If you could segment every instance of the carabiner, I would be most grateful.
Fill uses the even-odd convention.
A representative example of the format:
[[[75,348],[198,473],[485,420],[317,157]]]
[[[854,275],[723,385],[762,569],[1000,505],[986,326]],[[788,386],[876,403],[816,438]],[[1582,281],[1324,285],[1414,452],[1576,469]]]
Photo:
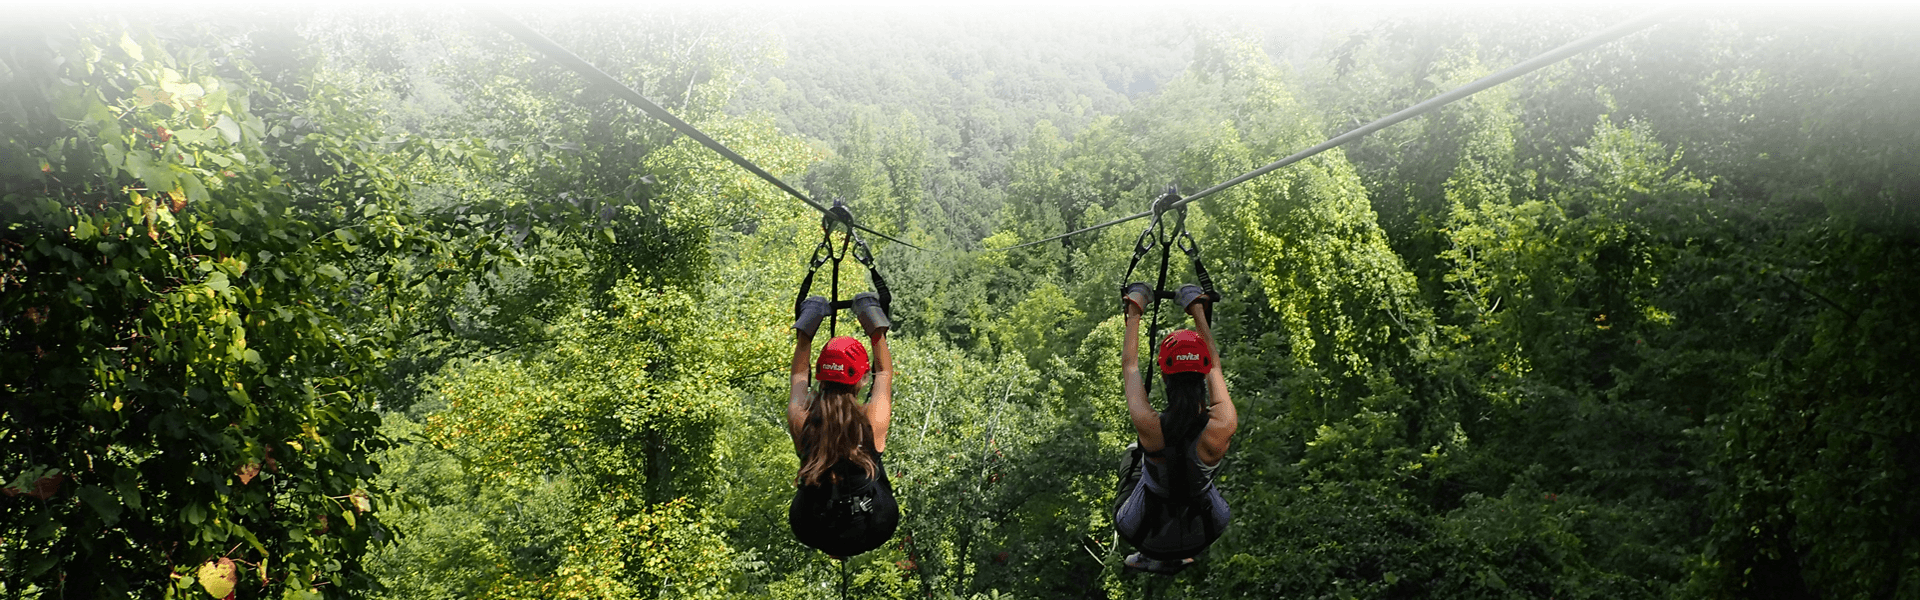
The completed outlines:
[[[1136,240],[1134,253],[1136,258],[1152,250],[1158,242],[1158,236],[1153,234],[1160,221],[1155,214],[1153,221],[1149,223],[1148,227],[1140,234]]]
[[[1151,209],[1156,226],[1164,222],[1164,215],[1170,212],[1174,214],[1175,218],[1171,227],[1162,228],[1157,237],[1162,244],[1172,244],[1185,230],[1185,222],[1186,210],[1184,206],[1176,206],[1182,198],[1178,193],[1176,186],[1170,185],[1154,202]]]
[[[828,235],[823,237],[822,241],[816,246],[809,261],[809,271],[815,270],[832,258],[831,237]]]
[[[1198,260],[1200,250],[1196,241],[1190,233],[1183,228],[1179,233],[1175,241],[1177,248],[1194,260]]]
[[[852,254],[855,259],[870,268],[874,267],[874,262],[871,250],[868,244],[861,237],[853,236],[849,232],[855,246],[855,250]]]

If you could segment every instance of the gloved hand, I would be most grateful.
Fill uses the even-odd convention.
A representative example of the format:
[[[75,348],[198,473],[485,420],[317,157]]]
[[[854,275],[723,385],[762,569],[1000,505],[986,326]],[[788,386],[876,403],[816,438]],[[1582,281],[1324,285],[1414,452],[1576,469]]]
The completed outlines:
[[[852,298],[852,308],[855,314],[869,338],[873,337],[890,329],[891,323],[875,292],[863,292]]]
[[[1176,300],[1182,311],[1187,312],[1190,305],[1197,301],[1204,300],[1211,302],[1211,298],[1200,286],[1192,284],[1185,284],[1176,293]]]
[[[796,307],[795,321],[791,328],[810,337],[816,333],[821,323],[831,312],[830,304],[825,297],[816,295],[807,298]]]
[[[1139,308],[1141,315],[1145,312],[1146,304],[1152,301],[1154,294],[1153,289],[1144,282],[1134,282],[1123,287],[1123,314],[1129,305]]]

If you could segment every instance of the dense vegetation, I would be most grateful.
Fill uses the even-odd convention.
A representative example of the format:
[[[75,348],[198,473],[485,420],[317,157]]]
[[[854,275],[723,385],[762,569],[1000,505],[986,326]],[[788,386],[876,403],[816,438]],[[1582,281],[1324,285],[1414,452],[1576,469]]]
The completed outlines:
[[[993,251],[1138,211],[1170,181],[1190,191],[1218,182],[1623,18],[1623,14],[1236,17],[1225,13],[972,16],[554,12],[520,17],[781,177],[927,250],[876,244],[896,296],[896,414],[886,459],[905,517],[896,541],[842,566],[793,542],[784,521],[797,461],[782,426],[790,299],[820,222],[809,209],[462,12],[307,13],[220,22],[36,18],[0,28],[0,597],[819,598],[884,598],[1235,597],[1920,598],[1920,379],[1911,356],[1920,351],[1920,117],[1911,14],[1691,14],[1197,203],[1186,217],[1223,292],[1216,326],[1242,426],[1220,477],[1235,523],[1197,566],[1169,579],[1124,574],[1109,515],[1119,451],[1131,437],[1119,391],[1116,291],[1138,228],[1131,224],[1020,250]],[[865,289],[864,276],[848,268],[841,289]]]

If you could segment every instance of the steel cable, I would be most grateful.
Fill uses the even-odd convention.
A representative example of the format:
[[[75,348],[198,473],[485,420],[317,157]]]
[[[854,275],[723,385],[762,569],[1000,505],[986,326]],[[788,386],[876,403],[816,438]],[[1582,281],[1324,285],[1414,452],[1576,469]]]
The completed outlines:
[[[1652,25],[1672,15],[1678,8],[1669,7],[1654,11],[1561,46],[1533,58],[1444,93],[1325,141],[1317,145],[1191,195],[1173,204],[1171,208],[1181,207],[1249,180],[1347,143],[1384,128],[1432,111],[1440,107],[1542,68],[1584,51],[1615,40]],[[1045,243],[1150,216],[1152,210],[1139,213],[1047,238],[995,250],[1011,250]]]
[[[723,157],[826,215],[835,216],[829,209],[663,108],[647,99],[638,92],[555,42],[497,9],[489,7],[475,7],[473,11],[519,40],[574,71],[589,81],[606,87],[644,112],[714,151]],[[917,246],[848,220],[849,225],[857,229],[917,250],[924,250]]]

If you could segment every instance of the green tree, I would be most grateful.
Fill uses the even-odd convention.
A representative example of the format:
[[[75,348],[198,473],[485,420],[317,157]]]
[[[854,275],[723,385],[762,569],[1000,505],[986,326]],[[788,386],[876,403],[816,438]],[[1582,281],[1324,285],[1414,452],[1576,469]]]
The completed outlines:
[[[329,84],[286,51],[298,42],[267,34],[243,37],[228,29],[176,25],[161,31],[92,23],[46,22],[32,33],[9,31],[0,100],[5,228],[2,232],[5,405],[0,411],[6,498],[0,505],[6,592],[11,595],[165,595],[270,590],[294,597],[373,586],[358,565],[363,552],[393,535],[372,512],[381,500],[368,490],[379,470],[370,457],[386,445],[370,393],[395,342],[380,324],[428,278],[447,279],[487,254],[484,248],[461,250],[407,207],[404,167],[411,153],[386,151],[392,140],[365,118],[364,97]],[[392,260],[422,265],[401,279],[378,268]],[[221,44],[191,45],[183,39],[221,40]]]

